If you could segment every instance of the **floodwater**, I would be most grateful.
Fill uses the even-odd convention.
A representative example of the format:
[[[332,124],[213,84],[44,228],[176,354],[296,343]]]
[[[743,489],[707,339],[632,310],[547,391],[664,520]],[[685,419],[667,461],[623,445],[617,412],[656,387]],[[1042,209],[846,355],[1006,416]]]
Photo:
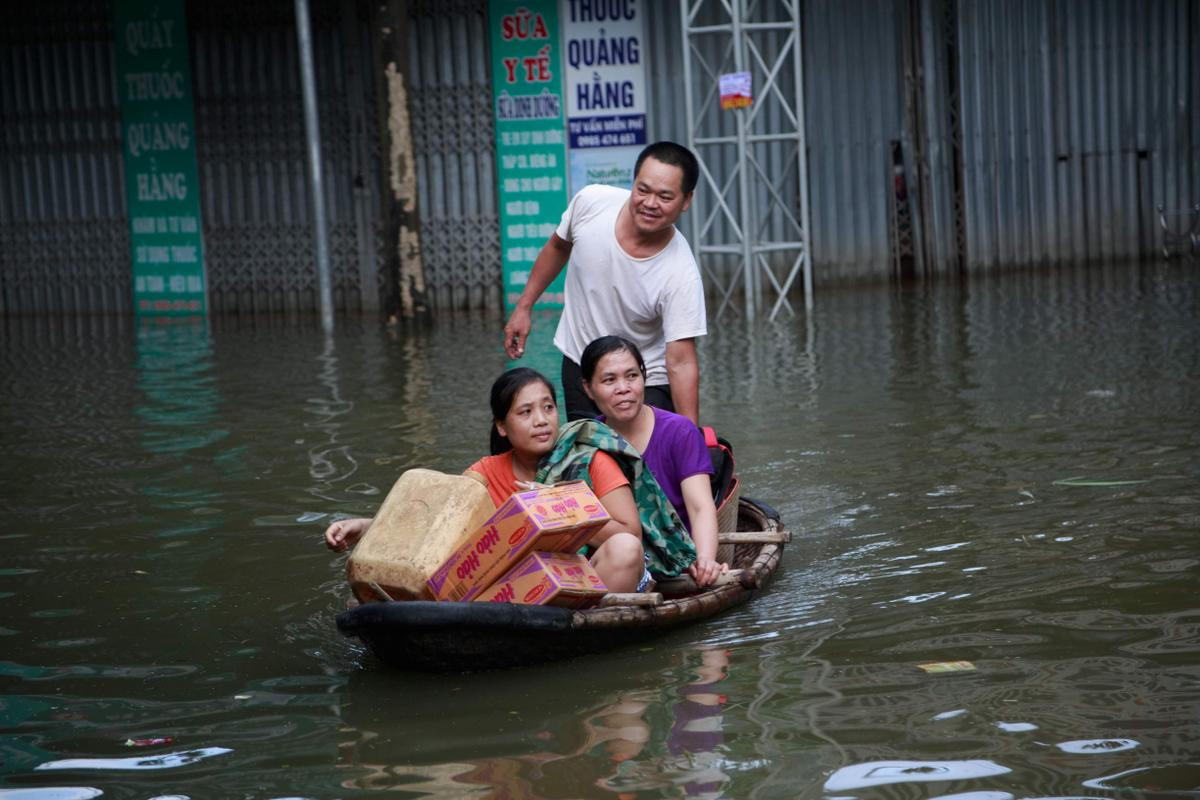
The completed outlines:
[[[771,323],[724,320],[702,344],[704,417],[732,440],[747,492],[776,506],[794,536],[771,588],[741,609],[654,642],[587,659],[510,672],[433,676],[390,670],[334,628],[344,601],[343,560],[319,544],[330,514],[372,513],[400,471],[417,465],[456,472],[484,452],[489,381],[504,367],[497,317],[459,316],[409,330],[346,321],[330,344],[309,322],[214,320],[209,329],[114,320],[0,320],[3,387],[0,396],[0,798],[303,797],[644,798],[676,797],[1012,800],[1031,797],[1165,798],[1200,795],[1200,269],[1156,265],[981,278],[960,286],[842,290],[818,294],[815,312]],[[555,364],[544,318],[535,365]],[[927,671],[934,662],[966,662],[959,671]]]

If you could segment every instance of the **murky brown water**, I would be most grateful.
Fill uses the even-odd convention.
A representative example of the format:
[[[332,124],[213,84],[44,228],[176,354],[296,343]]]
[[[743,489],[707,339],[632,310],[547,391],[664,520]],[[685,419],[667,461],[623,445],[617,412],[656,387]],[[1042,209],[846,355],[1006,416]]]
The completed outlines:
[[[369,324],[345,323],[331,345],[308,323],[214,321],[210,331],[103,320],[1,320],[0,467],[0,798],[118,797],[707,797],[1009,800],[1030,797],[1176,797],[1200,792],[1200,270],[1173,266],[1011,276],[928,290],[856,290],[820,294],[814,315],[771,324],[726,321],[702,345],[705,417],[733,440],[748,492],[776,506],[795,535],[771,591],[741,609],[648,646],[525,671],[457,676],[409,675],[387,669],[335,630],[343,562],[318,544],[329,513],[371,512],[401,470],[416,465],[459,471],[486,447],[486,386],[503,367],[497,318],[462,317],[392,334]],[[930,675],[919,663],[968,660],[973,671]],[[138,748],[127,739],[170,738]]]

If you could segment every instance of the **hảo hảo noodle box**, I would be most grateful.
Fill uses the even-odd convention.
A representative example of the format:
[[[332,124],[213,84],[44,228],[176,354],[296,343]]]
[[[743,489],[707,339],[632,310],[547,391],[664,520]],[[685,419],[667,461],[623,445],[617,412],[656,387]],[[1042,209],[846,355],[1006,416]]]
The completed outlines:
[[[548,552],[574,552],[584,545],[610,518],[590,488],[581,480],[547,488],[515,493],[498,508],[495,513],[440,566],[426,582],[434,599],[469,601],[481,594],[533,549]]]
[[[537,605],[550,605],[578,609],[593,606],[607,593],[607,587],[585,556],[575,553],[534,551],[484,591],[474,598],[474,602],[506,602]]]

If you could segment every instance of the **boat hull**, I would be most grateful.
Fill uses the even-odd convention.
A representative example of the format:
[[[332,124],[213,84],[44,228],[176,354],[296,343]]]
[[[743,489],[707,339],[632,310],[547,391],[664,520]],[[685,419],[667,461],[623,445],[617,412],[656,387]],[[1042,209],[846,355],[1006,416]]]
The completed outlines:
[[[782,555],[782,542],[737,545],[733,566],[739,569],[738,579],[692,594],[669,597],[656,606],[615,606],[578,610],[547,606],[495,603],[413,601],[368,603],[339,614],[336,622],[342,634],[360,638],[382,662],[400,668],[427,671],[468,671],[516,667],[593,653],[654,638],[670,630],[706,619],[745,602],[764,587]],[[763,504],[741,498],[738,509],[738,529],[744,531],[782,532],[778,515]]]

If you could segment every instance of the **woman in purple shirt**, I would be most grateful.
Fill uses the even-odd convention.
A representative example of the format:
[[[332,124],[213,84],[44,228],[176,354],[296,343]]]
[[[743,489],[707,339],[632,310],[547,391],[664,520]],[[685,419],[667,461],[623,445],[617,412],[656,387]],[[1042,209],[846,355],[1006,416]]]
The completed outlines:
[[[703,435],[689,418],[644,404],[645,365],[637,346],[623,337],[607,336],[593,341],[584,349],[580,364],[584,391],[602,412],[602,420],[643,454],[643,460],[688,529],[696,546],[698,558],[687,570],[699,586],[709,586],[728,567],[715,561],[718,543],[717,519],[709,478],[713,470]]]

